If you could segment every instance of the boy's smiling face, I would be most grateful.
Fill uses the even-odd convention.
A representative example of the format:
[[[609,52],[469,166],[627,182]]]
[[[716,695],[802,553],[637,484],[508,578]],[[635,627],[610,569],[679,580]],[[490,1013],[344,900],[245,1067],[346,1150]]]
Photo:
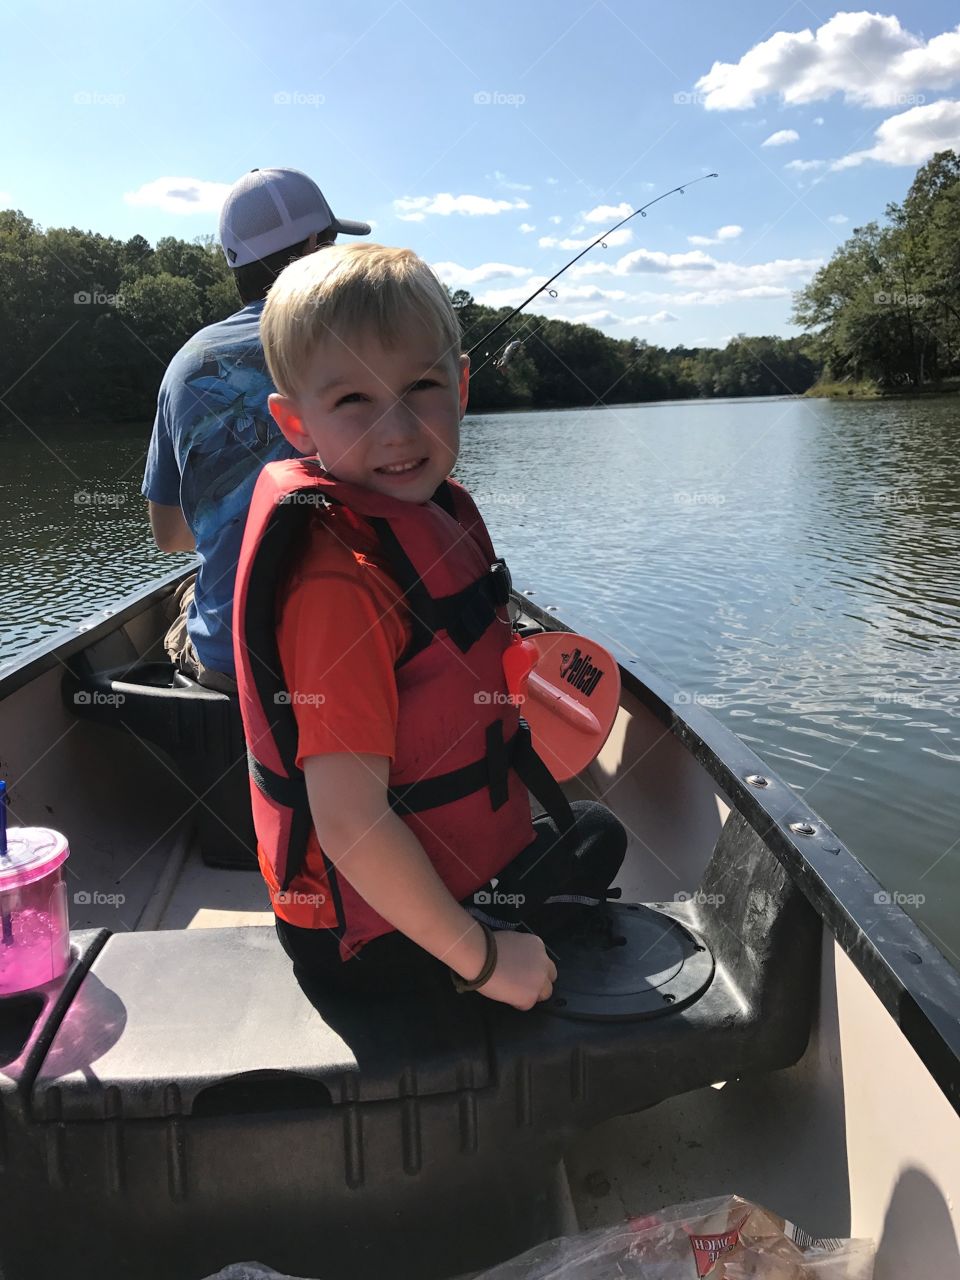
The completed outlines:
[[[274,393],[269,400],[271,411],[287,440],[304,454],[317,454],[326,470],[337,478],[389,496],[416,503],[426,503],[452,470],[459,452],[459,425],[467,404],[469,360],[443,351],[426,331],[413,324],[395,346],[385,346],[374,332],[346,343],[330,335],[315,349],[299,380],[304,390],[294,399]]]

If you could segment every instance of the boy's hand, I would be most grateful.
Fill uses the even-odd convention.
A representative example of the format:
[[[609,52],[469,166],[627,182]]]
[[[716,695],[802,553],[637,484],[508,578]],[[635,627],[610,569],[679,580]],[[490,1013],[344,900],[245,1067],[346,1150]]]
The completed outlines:
[[[531,933],[502,930],[496,933],[497,961],[493,974],[477,991],[484,996],[522,1010],[529,1010],[537,1003],[550,998],[557,975],[556,966],[547,954],[545,945],[540,937]]]

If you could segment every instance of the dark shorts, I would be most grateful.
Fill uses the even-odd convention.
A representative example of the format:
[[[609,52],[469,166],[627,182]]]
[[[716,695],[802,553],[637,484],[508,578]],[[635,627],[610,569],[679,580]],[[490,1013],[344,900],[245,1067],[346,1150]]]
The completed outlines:
[[[627,835],[619,821],[605,806],[589,801],[574,801],[572,807],[576,823],[571,839],[562,841],[554,821],[545,815],[534,820],[535,840],[498,874],[496,885],[487,885],[460,902],[472,915],[495,928],[521,928],[538,934],[547,941],[601,899],[620,869],[626,851]],[[277,917],[276,928],[281,943],[292,960],[299,981],[327,990],[366,991],[403,991],[450,983],[448,967],[396,930],[370,941],[356,956],[345,962],[340,960],[338,940],[333,930],[300,928]],[[574,901],[547,901],[560,895]]]

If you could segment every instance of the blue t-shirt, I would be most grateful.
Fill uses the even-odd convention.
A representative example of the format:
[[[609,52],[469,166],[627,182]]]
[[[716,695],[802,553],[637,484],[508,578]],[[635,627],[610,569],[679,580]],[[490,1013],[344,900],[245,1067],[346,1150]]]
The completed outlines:
[[[179,507],[194,535],[199,563],[195,600],[188,613],[187,630],[202,664],[217,671],[235,676],[231,629],[235,576],[246,516],[258,474],[265,463],[301,456],[281,435],[270,413],[266,399],[275,389],[266,367],[258,330],[263,301],[256,301],[222,321],[201,330],[173,358],[163,378],[141,491],[153,503]]]

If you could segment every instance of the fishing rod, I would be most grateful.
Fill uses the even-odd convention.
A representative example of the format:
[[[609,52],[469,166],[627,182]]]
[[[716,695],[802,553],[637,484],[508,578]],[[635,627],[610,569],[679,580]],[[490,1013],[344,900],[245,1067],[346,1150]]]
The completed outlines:
[[[715,178],[719,176],[716,172],[706,174],[679,185],[659,195],[630,213],[585,247],[518,306],[499,322],[482,338],[468,349],[467,355],[471,356],[543,292],[547,290],[559,277],[591,250],[636,216],[646,217],[646,210],[665,198],[677,193],[684,194],[686,188],[708,178]]]

